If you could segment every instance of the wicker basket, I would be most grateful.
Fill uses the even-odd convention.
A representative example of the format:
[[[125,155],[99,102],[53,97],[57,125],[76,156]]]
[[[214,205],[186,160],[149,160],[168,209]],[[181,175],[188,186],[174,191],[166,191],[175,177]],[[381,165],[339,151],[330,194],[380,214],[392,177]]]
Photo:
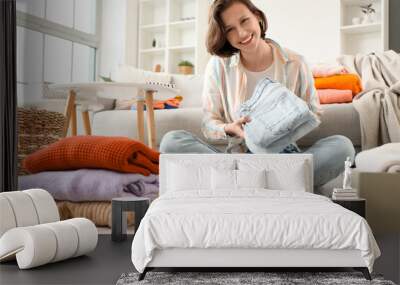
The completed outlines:
[[[63,129],[65,121],[65,116],[61,113],[44,110],[22,108],[18,108],[17,111],[18,137],[18,175],[24,175],[29,173],[22,167],[22,160],[28,155],[42,148],[63,138]]]

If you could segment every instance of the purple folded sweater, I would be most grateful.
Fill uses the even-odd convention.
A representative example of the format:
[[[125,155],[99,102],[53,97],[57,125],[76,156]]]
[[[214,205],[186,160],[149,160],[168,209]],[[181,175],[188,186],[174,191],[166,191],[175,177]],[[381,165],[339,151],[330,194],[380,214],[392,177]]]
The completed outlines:
[[[115,197],[133,196],[146,197],[154,200],[158,195],[158,175],[152,174],[148,176],[144,176],[139,174],[129,174],[100,169],[81,169],[70,171],[48,171],[26,176],[19,176],[19,189],[22,190],[34,188],[41,188],[46,190],[57,200],[65,200],[77,202],[90,201],[109,201]]]

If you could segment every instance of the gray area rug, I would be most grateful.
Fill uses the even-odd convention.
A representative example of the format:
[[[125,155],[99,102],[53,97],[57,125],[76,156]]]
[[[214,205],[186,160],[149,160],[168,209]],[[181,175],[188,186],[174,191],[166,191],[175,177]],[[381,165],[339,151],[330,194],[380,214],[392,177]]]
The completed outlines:
[[[277,272],[279,273],[271,272],[148,272],[144,280],[138,281],[139,273],[132,273],[122,274],[115,285],[126,285],[141,284],[139,285],[151,284],[164,285],[162,284],[179,285],[192,284],[235,285],[257,284],[280,285],[303,284],[352,285],[364,284],[395,285],[392,281],[384,280],[382,276],[372,275],[373,281],[366,280],[361,273],[357,272]]]

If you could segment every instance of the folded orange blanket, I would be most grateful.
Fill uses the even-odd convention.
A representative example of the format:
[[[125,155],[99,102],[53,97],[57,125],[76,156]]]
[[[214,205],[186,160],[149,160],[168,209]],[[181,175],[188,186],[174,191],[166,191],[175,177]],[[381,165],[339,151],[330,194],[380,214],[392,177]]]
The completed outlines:
[[[362,91],[362,88],[360,79],[358,75],[354,74],[341,74],[343,75],[338,75],[320,78],[315,78],[315,85],[316,89],[333,89],[348,90],[352,90],[353,97],[357,94]]]
[[[150,173],[158,174],[159,152],[153,150],[140,142],[124,137],[86,136],[74,136],[65,138],[42,149],[26,157],[23,163],[25,168],[31,173],[35,173],[43,171],[60,170],[66,170],[88,168],[107,169],[127,173],[136,173],[146,175],[150,175]]]
[[[318,89],[317,92],[321,105],[322,104],[345,103],[352,102],[352,98],[353,98],[351,90],[347,90],[327,89]]]

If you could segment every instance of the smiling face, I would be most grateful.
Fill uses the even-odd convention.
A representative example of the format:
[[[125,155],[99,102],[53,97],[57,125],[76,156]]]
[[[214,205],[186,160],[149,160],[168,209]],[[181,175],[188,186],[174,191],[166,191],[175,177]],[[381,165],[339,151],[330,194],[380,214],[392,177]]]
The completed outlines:
[[[258,47],[261,41],[261,30],[259,21],[260,21],[258,17],[254,14],[243,4],[237,1],[224,11],[222,12],[221,17],[224,25],[224,29],[226,37],[229,43],[235,48],[243,52],[251,52],[257,50]]]

